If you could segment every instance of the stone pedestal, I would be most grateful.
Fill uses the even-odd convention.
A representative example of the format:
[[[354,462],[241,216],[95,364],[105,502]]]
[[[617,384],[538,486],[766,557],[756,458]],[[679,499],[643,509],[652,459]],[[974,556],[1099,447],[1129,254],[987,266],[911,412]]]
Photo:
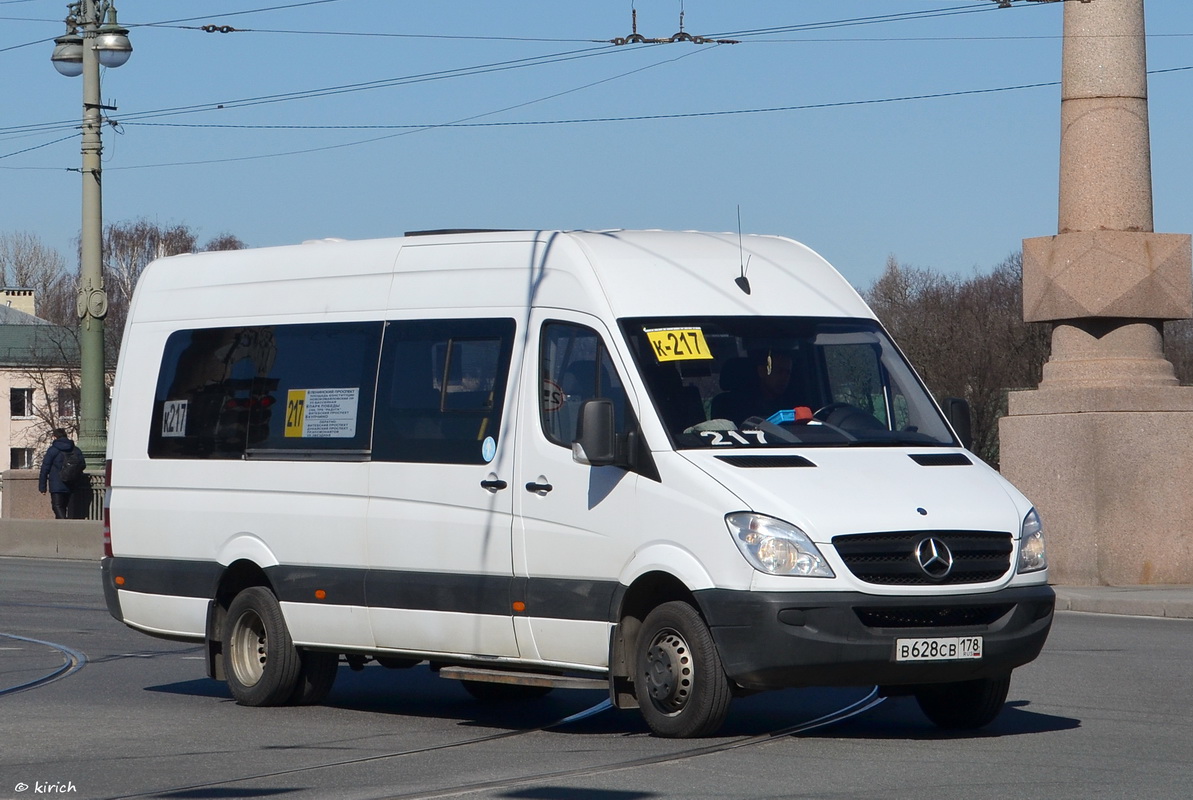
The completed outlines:
[[[1070,585],[1121,585],[1193,582],[1193,387],[1179,387],[1171,364],[1163,355],[1162,320],[1190,315],[1193,305],[1193,252],[1189,235],[1098,231],[1069,233],[1024,241],[1024,314],[1026,320],[1053,322],[1052,353],[1038,390],[1010,393],[1007,414],[1000,423],[1001,472],[1035,502],[1044,522],[1052,582]]]
[[[1000,423],[1001,472],[1035,502],[1043,518],[1052,582],[1073,585],[1193,584],[1193,398],[1193,387],[1178,387],[1172,364],[1163,356],[1162,321],[1189,317],[1193,311],[1190,236],[1153,233],[1143,0],[1102,0],[1066,4],[1062,72],[1060,188],[1057,236],[1024,240],[1024,319],[1052,323],[1052,353],[1038,390],[1011,393],[1008,414]]]
[[[1075,388],[1018,392],[1009,396],[1010,414],[1000,421],[1001,472],[1032,499],[1043,518],[1053,583],[1072,585],[1193,584],[1193,387],[1135,388]]]

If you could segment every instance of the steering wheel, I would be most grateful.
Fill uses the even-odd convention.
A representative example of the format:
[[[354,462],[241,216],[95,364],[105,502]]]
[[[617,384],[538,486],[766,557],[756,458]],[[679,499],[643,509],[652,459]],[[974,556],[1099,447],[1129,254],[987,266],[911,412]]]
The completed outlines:
[[[843,402],[833,402],[822,407],[813,413],[813,418],[823,422],[828,422],[828,418],[834,414],[834,412],[844,409],[856,409],[856,406]]]
[[[816,411],[812,416],[817,420],[838,430],[876,430],[885,429],[884,425],[874,416],[860,407],[844,402],[834,402],[824,406]]]

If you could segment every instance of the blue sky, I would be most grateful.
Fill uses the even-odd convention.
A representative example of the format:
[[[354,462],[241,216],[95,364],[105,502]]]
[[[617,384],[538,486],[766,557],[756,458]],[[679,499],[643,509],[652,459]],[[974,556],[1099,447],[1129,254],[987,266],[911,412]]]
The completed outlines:
[[[858,287],[870,285],[890,254],[912,266],[963,274],[992,267],[1020,247],[1021,238],[1056,233],[1062,3],[1022,3],[1004,10],[988,0],[426,0],[246,1],[120,0],[120,21],[130,28],[134,52],[127,65],[103,74],[103,96],[117,125],[104,130],[104,220],[148,217],[162,224],[187,223],[205,240],[227,231],[258,247],[325,237],[370,238],[429,228],[655,228],[736,230],[739,206],[743,231],[789,235],[818,250]],[[60,0],[0,0],[0,233],[29,230],[73,259],[80,214],[78,118],[81,114],[81,80],[61,77],[48,60],[67,8]],[[1193,91],[1193,4],[1187,0],[1146,0],[1156,230],[1193,232]],[[608,44],[631,33],[631,7],[644,37],[676,34],[682,9],[687,34],[739,39],[740,44]],[[236,33],[205,33],[206,24],[235,27]]]

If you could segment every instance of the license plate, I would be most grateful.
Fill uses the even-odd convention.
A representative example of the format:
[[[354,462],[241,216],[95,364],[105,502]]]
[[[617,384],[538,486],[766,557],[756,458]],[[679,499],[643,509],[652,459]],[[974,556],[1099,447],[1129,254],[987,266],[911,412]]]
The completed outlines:
[[[983,639],[978,635],[968,637],[948,637],[905,639],[897,639],[895,645],[895,658],[896,662],[924,661],[980,660],[982,656]]]

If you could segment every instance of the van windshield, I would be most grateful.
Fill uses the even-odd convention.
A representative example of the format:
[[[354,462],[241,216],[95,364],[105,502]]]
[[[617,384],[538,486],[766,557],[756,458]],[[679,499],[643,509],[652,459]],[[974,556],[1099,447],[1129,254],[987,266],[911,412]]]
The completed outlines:
[[[878,324],[869,320],[824,318],[746,317],[639,318],[620,321],[652,400],[677,449],[912,445],[925,446],[955,446],[959,445],[920,381]]]

